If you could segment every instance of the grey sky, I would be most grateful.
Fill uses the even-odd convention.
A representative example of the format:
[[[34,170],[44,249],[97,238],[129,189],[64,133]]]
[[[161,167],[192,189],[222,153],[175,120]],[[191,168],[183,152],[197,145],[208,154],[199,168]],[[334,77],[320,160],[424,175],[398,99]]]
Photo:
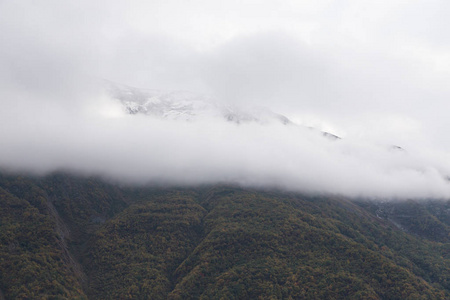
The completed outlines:
[[[446,1],[200,1],[11,1],[0,1],[0,140],[0,165],[15,168],[49,171],[56,168],[70,168],[89,173],[103,173],[119,177],[186,182],[182,174],[197,171],[189,180],[196,183],[210,180],[279,185],[352,194],[448,196],[449,188],[432,174],[448,172],[450,140],[447,136],[450,87],[450,37],[448,33],[450,6]],[[292,135],[279,132],[280,128],[229,128],[222,125],[190,124],[126,118],[110,119],[101,113],[109,103],[97,86],[99,79],[106,79],[134,86],[170,90],[188,90],[212,95],[221,101],[235,105],[261,105],[283,114],[298,122],[334,132],[347,139],[338,146],[330,146],[319,141],[291,141]],[[408,149],[408,158],[388,155],[376,147],[397,144]],[[252,135],[267,132],[267,139],[251,140]],[[306,170],[292,170],[292,166],[307,166]],[[395,171],[400,164],[407,174]],[[352,182],[359,180],[360,189],[354,188]],[[177,154],[183,148],[184,155]]]

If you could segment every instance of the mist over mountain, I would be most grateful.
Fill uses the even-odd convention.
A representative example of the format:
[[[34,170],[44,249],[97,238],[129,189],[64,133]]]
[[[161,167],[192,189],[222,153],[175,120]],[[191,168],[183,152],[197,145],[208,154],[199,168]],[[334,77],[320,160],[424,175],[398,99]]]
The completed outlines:
[[[216,118],[223,118],[228,121],[238,124],[251,122],[262,123],[279,122],[286,125],[292,123],[287,117],[273,112],[266,108],[261,107],[244,109],[234,105],[225,105],[212,98],[207,96],[185,91],[174,91],[148,90],[135,88],[110,82],[107,82],[109,95],[111,98],[119,100],[128,114],[144,114],[150,116],[173,120],[178,120],[193,121],[197,119],[209,119],[214,122]]]
[[[59,169],[87,175],[94,174],[127,183],[203,184],[224,182],[248,186],[266,186],[292,190],[369,197],[405,198],[447,198],[450,192],[447,178],[450,173],[447,108],[449,71],[444,28],[447,4],[440,1],[430,4],[419,2],[407,6],[402,4],[330,4],[324,1],[279,5],[272,1],[257,7],[235,3],[217,4],[195,1],[189,5],[178,1],[142,3],[130,6],[117,2],[100,1],[95,5],[85,0],[76,5],[63,5],[50,0],[40,7],[28,1],[21,4],[5,1],[0,4],[0,39],[4,45],[0,51],[0,102],[0,169],[46,174]],[[101,82],[104,78],[132,88],[114,96]],[[423,34],[423,28],[428,28],[435,34]],[[333,134],[341,139],[333,141]]]
[[[8,170],[30,171],[43,174],[57,170],[66,170],[87,175],[98,175],[128,183],[150,183],[184,185],[226,183],[257,187],[268,187],[317,193],[331,193],[367,197],[404,198],[448,197],[450,189],[447,178],[449,165],[411,145],[405,150],[387,143],[349,137],[340,138],[334,134],[309,126],[298,124],[283,115],[273,112],[267,108],[231,105],[197,93],[132,88],[127,86],[110,83],[102,87],[102,92],[79,112],[70,112],[56,107],[49,111],[41,111],[34,107],[16,107],[12,110],[28,121],[9,126],[7,118],[3,119],[4,128],[14,128],[2,132],[4,144],[0,164]]]
[[[10,299],[450,299],[450,117],[450,39],[448,34],[450,9],[449,1],[346,1],[324,0],[284,1],[239,1],[189,0],[111,1],[1,0],[0,13],[0,300]]]

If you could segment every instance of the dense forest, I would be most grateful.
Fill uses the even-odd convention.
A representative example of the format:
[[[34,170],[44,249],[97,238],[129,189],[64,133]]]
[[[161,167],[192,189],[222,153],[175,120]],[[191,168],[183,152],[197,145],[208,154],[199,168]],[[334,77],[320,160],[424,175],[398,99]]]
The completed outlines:
[[[289,192],[249,189],[223,185],[194,187],[123,186],[106,182],[98,178],[87,178],[58,173],[42,177],[0,174],[0,299],[281,299],[450,299],[450,201],[411,201],[383,202],[359,200],[327,195],[307,195]]]

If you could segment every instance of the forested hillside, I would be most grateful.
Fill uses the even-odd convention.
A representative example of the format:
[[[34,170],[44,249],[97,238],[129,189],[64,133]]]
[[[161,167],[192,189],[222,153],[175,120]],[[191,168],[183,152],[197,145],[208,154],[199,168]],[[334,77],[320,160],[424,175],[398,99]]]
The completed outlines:
[[[330,196],[311,196],[287,192],[254,190],[228,186],[205,186],[193,188],[133,187],[110,184],[96,178],[85,178],[56,173],[45,177],[33,177],[2,174],[0,178],[0,299],[35,299],[42,298],[65,299],[450,299],[450,201],[365,202]]]

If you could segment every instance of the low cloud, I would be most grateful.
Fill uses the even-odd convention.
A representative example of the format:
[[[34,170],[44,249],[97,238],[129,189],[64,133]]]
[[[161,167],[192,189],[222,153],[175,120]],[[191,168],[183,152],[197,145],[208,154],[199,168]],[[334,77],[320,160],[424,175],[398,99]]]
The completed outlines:
[[[27,115],[28,123],[16,123],[14,129],[2,131],[1,138],[3,142],[0,152],[0,166],[6,169],[32,171],[42,174],[56,170],[68,170],[87,175],[98,175],[128,183],[154,183],[192,185],[210,183],[232,183],[246,186],[273,187],[298,191],[335,193],[353,196],[399,198],[408,197],[417,198],[450,196],[450,186],[445,177],[450,168],[448,164],[443,165],[434,153],[423,153],[421,148],[404,151],[392,148],[388,145],[377,145],[369,141],[356,141],[351,139],[333,140],[324,137],[320,132],[298,126],[273,123],[262,124],[253,122],[237,124],[220,119],[187,121],[161,119],[143,115],[117,115],[113,118],[95,114],[82,116],[55,111],[51,114]]]
[[[129,6],[122,3],[80,1],[68,7],[56,1],[47,0],[38,5],[30,1],[0,2],[0,106],[0,168],[43,174],[62,169],[134,183],[196,184],[222,182],[265,187],[269,186],[301,191],[335,193],[353,196],[400,198],[450,197],[448,178],[450,174],[448,128],[449,65],[448,44],[443,29],[447,19],[437,5],[419,1],[404,11],[401,2],[382,5],[329,3],[325,1],[314,1],[280,7],[273,15],[274,1],[266,1],[257,8],[235,2],[224,4],[198,1],[188,4],[178,1],[153,1]],[[285,115],[300,124],[330,131],[345,138],[331,142],[316,131],[293,125],[248,123],[236,124],[217,119],[185,121],[126,115],[120,105],[103,92],[102,78],[140,87],[173,90],[187,90],[207,94],[226,105],[240,107],[263,106]],[[427,24],[433,31],[432,35],[426,34],[414,24]],[[392,150],[391,145],[401,145],[406,151]],[[389,26],[376,20],[385,20]]]

